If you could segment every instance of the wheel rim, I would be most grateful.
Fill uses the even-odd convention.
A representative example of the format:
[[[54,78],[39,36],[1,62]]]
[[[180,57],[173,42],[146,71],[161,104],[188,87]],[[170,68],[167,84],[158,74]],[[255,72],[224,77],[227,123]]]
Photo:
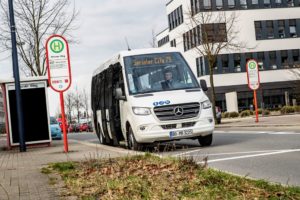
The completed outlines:
[[[100,133],[100,143],[103,144],[103,140],[104,140],[102,133]]]

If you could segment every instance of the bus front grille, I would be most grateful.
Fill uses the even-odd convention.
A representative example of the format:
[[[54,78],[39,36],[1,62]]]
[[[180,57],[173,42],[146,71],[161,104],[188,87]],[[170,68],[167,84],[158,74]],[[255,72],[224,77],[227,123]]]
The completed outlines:
[[[197,103],[193,103],[181,104],[171,105],[156,107],[154,108],[154,112],[158,119],[162,121],[175,120],[192,118],[197,117],[200,111],[200,104],[196,102]]]

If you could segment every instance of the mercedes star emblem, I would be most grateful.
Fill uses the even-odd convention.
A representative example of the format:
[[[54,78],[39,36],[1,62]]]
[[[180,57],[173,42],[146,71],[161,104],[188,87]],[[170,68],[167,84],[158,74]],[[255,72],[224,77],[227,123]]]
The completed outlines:
[[[175,108],[174,109],[174,114],[177,116],[182,116],[184,112],[182,107],[177,107]]]

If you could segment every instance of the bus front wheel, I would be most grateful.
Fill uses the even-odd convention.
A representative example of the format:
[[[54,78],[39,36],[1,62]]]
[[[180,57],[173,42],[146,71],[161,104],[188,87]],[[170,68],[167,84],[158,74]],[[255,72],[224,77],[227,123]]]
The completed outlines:
[[[141,150],[142,146],[141,144],[137,142],[135,138],[131,127],[129,127],[127,140],[128,146],[129,149],[132,150]]]
[[[205,146],[210,146],[212,144],[213,138],[213,134],[209,134],[211,135],[201,136],[199,137],[198,140],[200,144],[200,145],[204,147]]]

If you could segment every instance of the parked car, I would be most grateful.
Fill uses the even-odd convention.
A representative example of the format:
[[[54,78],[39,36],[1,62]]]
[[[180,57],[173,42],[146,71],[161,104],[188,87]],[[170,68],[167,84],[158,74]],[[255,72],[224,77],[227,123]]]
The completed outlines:
[[[81,124],[80,125],[80,132],[88,132],[89,131],[89,127],[88,123],[83,123]]]
[[[61,129],[63,131],[62,119],[60,118],[58,118],[57,121],[58,122]],[[68,133],[68,128],[69,126],[67,122],[65,120],[65,124],[66,130]]]
[[[59,124],[55,118],[54,117],[50,117],[50,123],[51,135],[52,139],[56,139],[61,140],[62,138],[62,132]]]
[[[216,116],[217,124],[221,124],[221,117],[222,119],[221,111],[220,107],[216,106]]]
[[[70,133],[75,132],[79,132],[79,126],[76,124],[70,124],[68,127],[68,132]]]

